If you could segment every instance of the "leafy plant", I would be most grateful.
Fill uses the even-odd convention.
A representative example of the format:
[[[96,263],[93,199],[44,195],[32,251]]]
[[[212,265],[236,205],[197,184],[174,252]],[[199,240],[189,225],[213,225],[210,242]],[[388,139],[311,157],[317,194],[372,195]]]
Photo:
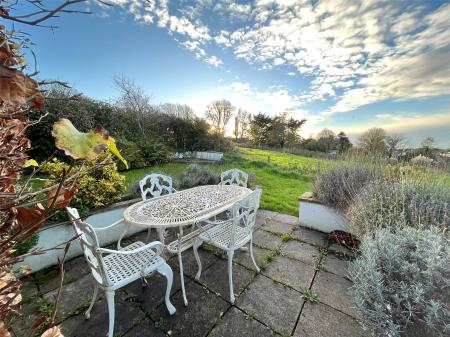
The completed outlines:
[[[120,149],[122,154],[127,160],[130,169],[134,169],[143,168],[147,166],[144,156],[142,155],[140,147],[134,142],[121,138],[123,139],[118,140],[118,145]],[[118,169],[121,171],[126,169],[125,165],[121,161],[118,164]]]
[[[183,173],[180,185],[183,188],[189,188],[201,185],[208,185],[217,184],[220,180],[219,175],[217,174],[208,166],[196,164],[190,164]]]
[[[366,237],[360,248],[361,256],[350,265],[349,272],[354,284],[352,292],[356,306],[360,313],[363,325],[369,329],[377,336],[390,336],[394,337],[407,336],[441,336],[448,335],[450,323],[449,299],[450,295],[449,281],[450,277],[450,243],[448,235],[436,229],[422,229],[406,227],[393,234],[387,229],[380,229],[375,231],[372,237]]]
[[[152,138],[146,138],[146,139],[137,143],[141,155],[145,162],[145,166],[150,166],[166,162],[168,160],[169,152],[167,147],[162,143]]]
[[[32,248],[36,246],[39,240],[39,235],[40,234],[36,233],[24,241],[18,244],[16,248],[14,253],[16,256],[20,256],[25,254],[29,252]]]
[[[91,161],[86,162],[84,166],[76,166],[75,169],[84,174],[74,183],[78,191],[73,200],[73,204],[81,208],[85,207],[94,208],[102,206],[119,200],[125,191],[125,178],[118,173],[116,164],[114,163],[109,155],[101,155]],[[69,165],[54,158],[54,160],[46,164],[43,170],[50,175],[50,179],[60,179],[64,172],[69,169]]]
[[[311,289],[302,289],[301,292],[302,296],[305,300],[306,301],[313,303],[315,303],[319,302],[319,297],[317,293],[316,293]]]

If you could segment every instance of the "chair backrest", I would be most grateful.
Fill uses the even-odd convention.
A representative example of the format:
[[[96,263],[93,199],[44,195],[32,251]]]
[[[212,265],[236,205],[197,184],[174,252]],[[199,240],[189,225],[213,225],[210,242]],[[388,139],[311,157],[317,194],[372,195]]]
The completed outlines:
[[[234,204],[232,208],[232,228],[230,234],[231,235],[230,242],[230,249],[233,245],[234,247],[236,228],[239,227],[242,229],[248,234],[252,231],[256,221],[256,215],[259,208],[260,203],[260,199],[262,191],[260,188],[256,188],[253,192],[244,199]]]
[[[237,185],[245,187],[247,187],[248,179],[248,174],[238,169],[235,168],[221,173],[221,180],[220,184],[223,185]]]
[[[88,224],[81,220],[77,209],[68,207],[66,209],[72,224],[78,237],[80,245],[86,260],[91,270],[93,276],[97,282],[105,286],[108,286],[110,282],[106,276],[106,270],[102,256],[98,251],[99,245],[95,230]]]
[[[139,186],[141,191],[141,195],[143,200],[147,200],[147,197],[155,197],[160,196],[164,194],[168,194],[173,192],[172,181],[172,177],[160,174],[151,174],[146,176],[141,180],[139,182]]]

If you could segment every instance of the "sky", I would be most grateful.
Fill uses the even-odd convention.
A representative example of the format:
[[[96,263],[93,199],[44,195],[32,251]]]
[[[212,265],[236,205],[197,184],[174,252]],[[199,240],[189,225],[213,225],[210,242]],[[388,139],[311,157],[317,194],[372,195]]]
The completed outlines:
[[[253,114],[261,112],[274,116],[287,110],[292,117],[308,119],[301,131],[303,138],[312,135],[326,127],[336,132],[344,131],[354,139],[369,127],[382,127],[390,134],[402,136],[410,146],[417,146],[426,136],[432,136],[439,147],[450,147],[450,1],[378,0],[361,1],[317,0],[259,0],[250,2],[222,0],[173,1],[161,0],[108,0],[114,5],[109,7],[93,2],[81,5],[92,11],[92,15],[64,14],[52,21],[59,29],[34,28],[30,30],[41,78],[52,78],[69,82],[76,90],[96,99],[112,99],[119,94],[112,83],[115,76],[126,76],[151,95],[155,104],[167,102],[189,104],[201,117],[210,101],[222,98],[229,99],[235,107],[244,109]]]

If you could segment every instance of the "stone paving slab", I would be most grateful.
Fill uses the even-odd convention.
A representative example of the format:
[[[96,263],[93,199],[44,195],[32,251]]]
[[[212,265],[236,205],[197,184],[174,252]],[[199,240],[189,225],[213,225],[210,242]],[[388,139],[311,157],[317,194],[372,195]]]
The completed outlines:
[[[142,307],[144,311],[149,313],[155,309],[159,305],[163,303],[167,284],[166,278],[157,273],[146,278],[148,283],[147,287],[142,285],[141,280],[137,280],[122,288],[131,300],[138,303]],[[181,289],[180,275],[175,271],[173,276],[173,283],[171,293],[172,295]]]
[[[209,289],[228,301],[230,300],[228,276],[228,260],[221,259],[213,264],[210,268],[203,272],[198,282],[202,283]],[[255,276],[255,272],[249,270],[237,264],[233,264],[232,272],[234,293],[237,298],[253,279]]]
[[[165,333],[161,330],[155,327],[155,323],[146,317],[142,322],[135,326],[122,337],[166,337]]]
[[[347,271],[349,263],[348,261],[341,259],[331,254],[327,254],[324,258],[322,265],[323,270],[327,271],[332,273],[343,277],[347,277],[348,274]]]
[[[235,252],[233,259],[235,262],[249,269],[256,271],[250,255],[250,251],[249,250],[245,251],[239,250]],[[262,248],[253,245],[253,252],[255,260],[258,266],[261,262],[263,257],[269,252],[269,250]]]
[[[315,266],[303,263],[303,262],[291,259],[281,256],[277,256],[273,262],[269,263],[268,267],[262,272],[265,275],[276,281],[287,285],[299,291],[301,291],[305,289],[309,289],[310,286],[315,274]]]
[[[360,337],[369,336],[362,329],[358,322],[353,318],[326,305],[318,303],[305,303],[304,307],[294,334],[295,337]]]
[[[262,275],[258,275],[255,280],[241,296],[237,302],[237,306],[245,311],[248,315],[256,318],[277,331],[288,335],[293,329],[303,303],[303,298],[298,292],[273,281]]]
[[[283,240],[279,237],[263,230],[258,230],[253,233],[253,242],[255,245],[263,248],[272,249],[276,248],[280,246]]]
[[[275,220],[276,219],[269,219],[261,228],[266,231],[282,234],[285,234],[290,232],[293,230],[294,226],[295,225],[291,224]]]
[[[59,320],[68,317],[68,316],[82,312],[89,306],[94,290],[94,281],[92,275],[85,275],[76,281],[66,285],[62,288],[60,300],[58,307],[57,319]],[[56,289],[44,295],[43,298],[48,300],[54,302],[58,291],[58,289]],[[104,297],[104,292],[99,291],[99,298]]]
[[[49,292],[58,288],[60,283],[60,278],[59,267],[55,267],[48,270],[40,271],[34,275],[34,279],[39,289],[40,294],[45,294]],[[64,280],[64,284],[68,284],[78,279],[82,276],[90,273],[90,269],[86,262],[84,257],[77,257],[77,258],[67,261],[64,264],[65,273]]]
[[[164,331],[170,332],[173,337],[179,336],[182,337],[196,337],[205,336],[214,326],[221,316],[231,305],[210,291],[193,281],[188,281],[186,284],[186,290],[189,303],[187,307],[184,306],[181,291],[177,292],[171,299],[172,303],[176,307],[177,311],[174,316],[170,316],[164,304],[159,306],[151,315],[152,320],[159,323]]]
[[[196,260],[192,249],[189,250],[182,253],[183,271],[184,274],[192,278],[194,278],[197,273],[198,269],[198,265]],[[199,254],[200,260],[202,264],[202,271],[206,270],[215,262],[219,259],[219,258],[213,254],[204,250],[200,249],[198,250]],[[174,267],[174,274],[177,274],[179,278],[179,271],[178,256],[176,255],[170,258],[169,264]]]
[[[276,335],[271,329],[252,318],[241,311],[235,307],[232,307],[219,321],[211,332],[207,337],[236,337],[240,336],[253,337],[271,337]]]
[[[285,242],[281,246],[281,254],[300,261],[306,263],[315,265],[320,255],[318,247],[305,243],[294,240],[289,240],[291,241]]]
[[[290,214],[277,213],[272,219],[273,221],[293,225],[297,225],[299,224],[299,220],[298,216],[288,215]]]
[[[312,288],[319,296],[319,301],[326,304],[347,314],[354,317],[358,317],[349,293],[349,290],[352,285],[352,282],[345,278],[334,274],[323,271],[317,273]]]
[[[327,246],[327,234],[317,231],[302,227],[301,227],[293,231],[293,233],[294,237],[299,240],[313,245],[320,246]]]
[[[64,337],[94,337],[105,336],[108,330],[109,318],[106,300],[102,299],[96,303],[92,310],[90,319],[86,320],[83,314],[72,317],[62,322],[61,327]],[[114,336],[120,336],[142,321],[145,317],[144,313],[140,310],[136,304],[126,298],[122,292],[118,291],[115,297],[115,321]]]

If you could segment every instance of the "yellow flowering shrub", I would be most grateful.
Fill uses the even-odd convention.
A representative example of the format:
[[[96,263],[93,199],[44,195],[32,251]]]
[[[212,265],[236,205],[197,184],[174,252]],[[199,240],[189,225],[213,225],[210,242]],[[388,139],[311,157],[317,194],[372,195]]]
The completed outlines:
[[[80,166],[73,168],[73,172],[82,171],[81,177],[77,179],[75,186],[78,190],[71,202],[74,206],[82,208],[95,208],[109,204],[120,200],[125,191],[125,177],[119,174],[117,167],[108,153],[100,156],[93,161],[87,162]],[[65,170],[69,169],[69,164],[54,159],[52,162],[46,163],[43,169],[51,178],[56,180],[61,179]],[[99,167],[93,168],[98,164],[107,158],[107,162]]]

